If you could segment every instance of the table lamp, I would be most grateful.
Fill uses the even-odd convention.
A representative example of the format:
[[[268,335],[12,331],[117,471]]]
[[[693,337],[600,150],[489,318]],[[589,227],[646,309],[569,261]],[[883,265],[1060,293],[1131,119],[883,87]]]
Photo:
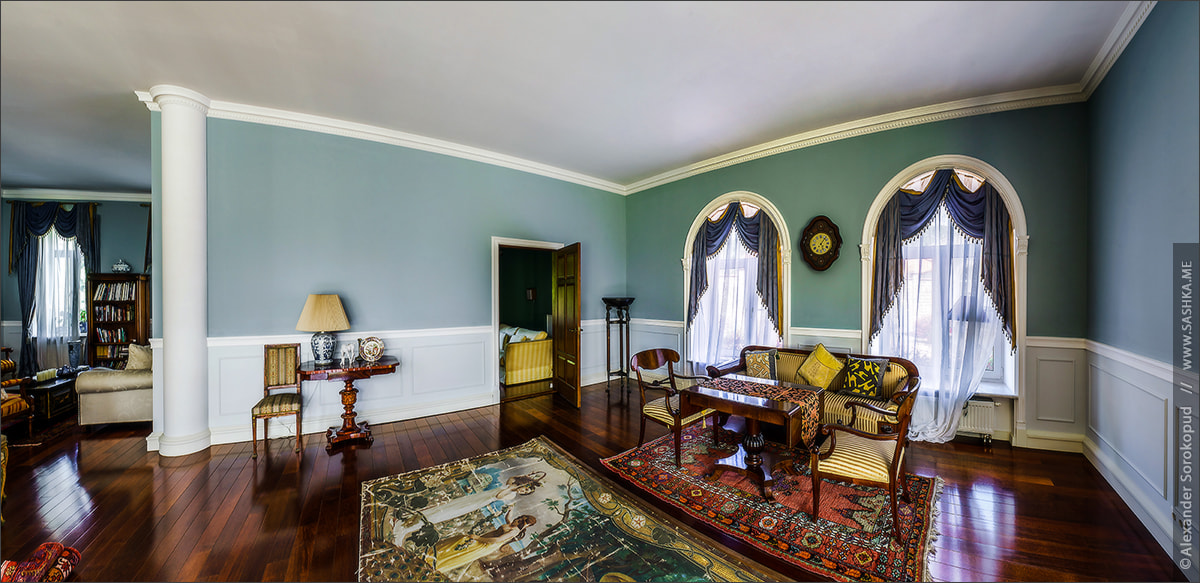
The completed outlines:
[[[315,362],[319,365],[326,365],[333,363],[334,335],[329,332],[347,330],[350,326],[338,294],[310,294],[307,298],[295,330],[314,332],[311,342]]]

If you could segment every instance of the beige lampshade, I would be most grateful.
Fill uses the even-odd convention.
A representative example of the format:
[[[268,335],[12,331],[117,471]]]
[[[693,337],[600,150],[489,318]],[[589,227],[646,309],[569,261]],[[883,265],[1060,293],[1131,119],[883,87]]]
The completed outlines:
[[[347,330],[350,326],[338,294],[309,294],[296,327],[297,331],[320,332],[325,332]]]

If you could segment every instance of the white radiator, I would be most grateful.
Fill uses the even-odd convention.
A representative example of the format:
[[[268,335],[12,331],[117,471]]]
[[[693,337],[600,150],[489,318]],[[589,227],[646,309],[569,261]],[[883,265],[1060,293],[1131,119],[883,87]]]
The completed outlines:
[[[959,434],[977,435],[983,437],[985,443],[990,443],[995,430],[995,409],[997,404],[990,399],[969,399],[965,405],[962,419],[960,420],[957,430]]]

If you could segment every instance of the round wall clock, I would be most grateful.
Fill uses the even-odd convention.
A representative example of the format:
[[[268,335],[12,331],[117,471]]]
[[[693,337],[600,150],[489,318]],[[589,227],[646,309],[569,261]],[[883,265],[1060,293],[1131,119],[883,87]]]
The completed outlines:
[[[842,240],[837,226],[827,216],[821,215],[813,218],[803,232],[801,237],[800,244],[803,259],[815,270],[822,271],[826,269],[838,258]]]

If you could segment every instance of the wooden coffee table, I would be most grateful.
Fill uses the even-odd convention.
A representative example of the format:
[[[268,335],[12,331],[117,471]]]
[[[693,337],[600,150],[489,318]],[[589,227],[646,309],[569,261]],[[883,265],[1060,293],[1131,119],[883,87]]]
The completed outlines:
[[[736,375],[727,375],[681,389],[681,415],[685,417],[705,408],[743,417],[747,420],[747,428],[737,451],[728,457],[717,460],[704,476],[708,479],[715,479],[723,471],[738,471],[757,485],[762,496],[768,500],[773,500],[772,486],[776,464],[785,461],[765,451],[765,440],[761,431],[761,422],[778,424],[788,428],[789,447],[794,447],[800,439],[807,445],[812,445],[823,406],[823,390],[816,387]],[[756,395],[784,393],[792,400],[780,400]]]

